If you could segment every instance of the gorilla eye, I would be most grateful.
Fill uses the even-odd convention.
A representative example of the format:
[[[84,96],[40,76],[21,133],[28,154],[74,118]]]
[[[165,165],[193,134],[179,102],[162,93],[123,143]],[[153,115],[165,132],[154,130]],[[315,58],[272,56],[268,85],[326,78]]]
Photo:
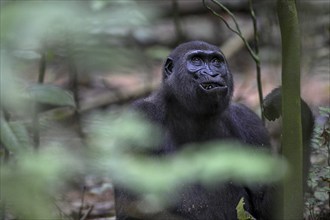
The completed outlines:
[[[211,62],[214,66],[220,66],[222,63],[222,61],[218,58],[213,58]]]
[[[202,59],[200,58],[201,57],[195,56],[191,58],[192,63],[195,65],[201,65],[202,63]]]

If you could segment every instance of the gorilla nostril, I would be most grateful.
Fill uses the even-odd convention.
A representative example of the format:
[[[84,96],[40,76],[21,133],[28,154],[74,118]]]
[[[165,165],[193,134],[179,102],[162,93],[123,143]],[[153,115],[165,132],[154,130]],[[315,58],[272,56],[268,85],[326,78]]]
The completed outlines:
[[[205,75],[209,75],[209,72],[207,70],[203,70],[202,69],[201,74]]]
[[[200,78],[198,77],[202,74],[199,72],[192,72],[192,77],[196,80]]]
[[[215,77],[219,75],[219,74],[210,70],[203,69],[205,70],[201,70],[200,73],[202,75],[207,75],[213,77]]]

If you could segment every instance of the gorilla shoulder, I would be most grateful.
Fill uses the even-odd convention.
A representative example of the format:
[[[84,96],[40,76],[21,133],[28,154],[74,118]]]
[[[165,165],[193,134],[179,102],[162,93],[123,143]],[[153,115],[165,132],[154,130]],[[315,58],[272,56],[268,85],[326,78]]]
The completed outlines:
[[[132,104],[134,110],[138,111],[140,113],[144,116],[149,120],[156,123],[162,123],[164,119],[165,111],[164,113],[164,108],[162,103],[162,99],[157,98],[158,95],[159,94],[155,93],[145,98],[137,100]]]
[[[261,146],[270,146],[269,135],[267,130],[260,119],[259,116],[247,107],[244,105],[235,103],[230,105],[225,114],[229,116],[231,120],[231,124],[234,131],[238,137],[246,143],[249,144]]]

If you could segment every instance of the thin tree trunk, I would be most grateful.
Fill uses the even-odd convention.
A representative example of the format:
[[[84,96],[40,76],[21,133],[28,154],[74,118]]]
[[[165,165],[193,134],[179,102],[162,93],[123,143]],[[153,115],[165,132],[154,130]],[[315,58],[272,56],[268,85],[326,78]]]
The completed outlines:
[[[277,10],[281,32],[282,46],[282,115],[283,123],[282,146],[282,153],[288,161],[290,166],[290,172],[284,180],[282,195],[283,203],[282,216],[280,219],[288,220],[303,219],[303,153],[302,132],[301,123],[300,90],[300,36],[296,6],[295,0],[277,0]]]

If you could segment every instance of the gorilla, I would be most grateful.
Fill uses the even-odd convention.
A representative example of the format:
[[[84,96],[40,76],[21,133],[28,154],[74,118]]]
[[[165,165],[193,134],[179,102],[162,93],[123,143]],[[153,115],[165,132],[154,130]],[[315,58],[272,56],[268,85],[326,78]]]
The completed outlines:
[[[263,149],[270,150],[270,139],[267,131],[259,117],[245,106],[231,102],[233,91],[233,79],[225,57],[218,47],[202,41],[193,41],[181,44],[172,51],[164,63],[162,84],[160,88],[148,97],[138,100],[133,104],[133,108],[145,115],[147,119],[163,128],[164,142],[151,153],[156,156],[174,153],[190,143],[201,143],[216,140],[234,140]],[[115,185],[115,194],[116,214],[118,220],[147,219],[183,219],[188,220],[237,219],[236,207],[239,201],[243,197],[245,201],[245,210],[259,220],[269,220],[274,218],[272,213],[274,192],[274,187],[266,185],[245,186],[238,183],[229,182],[207,187],[197,183],[187,186],[180,195],[180,199],[164,211],[156,215],[149,215],[142,213],[129,212],[137,199],[135,194]]]

